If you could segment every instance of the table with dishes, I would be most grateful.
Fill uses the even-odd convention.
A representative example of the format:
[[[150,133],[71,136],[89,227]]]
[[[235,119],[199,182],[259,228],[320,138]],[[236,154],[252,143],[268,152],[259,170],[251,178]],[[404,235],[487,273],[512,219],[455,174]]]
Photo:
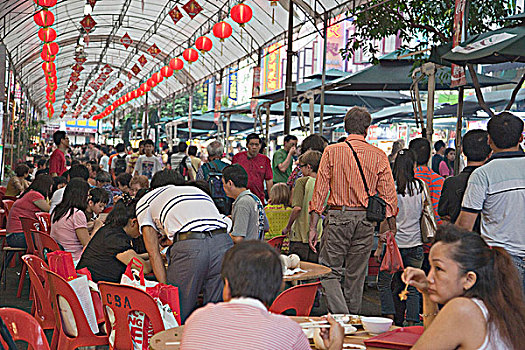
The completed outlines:
[[[330,274],[331,270],[330,268],[322,265],[309,262],[301,261],[299,265],[297,272],[289,275],[285,274],[282,279],[286,282],[296,283],[300,281],[312,280],[317,279]]]
[[[343,349],[368,349],[373,350],[386,349],[379,347],[366,347],[364,341],[376,335],[373,331],[379,333],[399,328],[391,325],[391,321],[389,322],[383,318],[375,317],[363,317],[352,315],[333,315],[337,320],[345,326],[345,336]],[[179,349],[184,326],[181,326],[160,332],[154,335],[150,341],[150,348],[154,350],[175,350]],[[311,343],[312,349],[323,349],[317,346],[314,337],[315,329],[319,329],[327,326],[325,321],[320,317],[289,317],[300,324]],[[364,327],[368,327],[368,332]]]

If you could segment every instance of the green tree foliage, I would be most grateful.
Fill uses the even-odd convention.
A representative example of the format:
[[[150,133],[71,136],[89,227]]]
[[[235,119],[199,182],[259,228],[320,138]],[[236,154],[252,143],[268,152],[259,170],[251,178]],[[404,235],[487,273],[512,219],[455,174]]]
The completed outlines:
[[[354,23],[356,30],[348,39],[347,46],[340,51],[344,58],[350,59],[358,49],[362,49],[364,55],[371,57],[370,61],[376,65],[379,52],[374,43],[389,36],[398,34],[403,44],[401,50],[419,51],[427,49],[432,45],[442,44],[452,40],[454,16],[455,0],[441,0],[437,1],[419,0],[372,0],[357,9]],[[468,34],[478,34],[505,25],[503,18],[514,13],[515,5],[515,0],[469,0]]]

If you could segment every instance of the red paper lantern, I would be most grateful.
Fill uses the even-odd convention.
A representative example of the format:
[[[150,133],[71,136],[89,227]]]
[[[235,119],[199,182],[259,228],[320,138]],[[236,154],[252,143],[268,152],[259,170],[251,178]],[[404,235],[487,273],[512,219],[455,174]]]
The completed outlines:
[[[197,51],[191,48],[187,48],[183,53],[183,57],[186,61],[190,63],[190,64],[198,60],[199,55]]]
[[[41,27],[47,27],[52,26],[55,20],[54,16],[52,12],[45,9],[43,9],[39,11],[34,15],[34,20],[37,25]]]
[[[57,0],[34,0],[35,4],[39,6],[47,8],[55,6],[57,2]]]
[[[144,94],[151,90],[151,88],[148,84],[147,82],[146,82],[141,85],[141,89]]]
[[[158,84],[163,81],[163,74],[162,76],[161,72],[157,72],[152,75],[152,79],[154,80],[156,84]]]
[[[147,85],[148,85],[150,89],[155,87],[157,84],[153,78],[149,78],[147,81]]]
[[[250,21],[252,17],[252,9],[247,5],[243,3],[239,3],[241,4],[236,5],[231,9],[230,13],[232,20],[239,24],[240,24],[241,27],[244,27],[244,24]]]
[[[164,66],[160,71],[163,77],[168,78],[172,76],[173,74],[173,69],[168,65],[169,66]]]
[[[215,37],[219,38],[221,42],[232,35],[232,28],[230,24],[226,22],[222,21],[217,23],[213,26],[213,33]]]
[[[184,61],[179,58],[174,58],[170,60],[169,65],[172,69],[176,71],[181,70],[183,69],[184,65]]]
[[[47,74],[51,72],[55,72],[56,70],[55,64],[52,62],[44,62],[42,65],[42,67],[43,71]]]
[[[57,37],[56,31],[53,28],[49,27],[44,27],[40,29],[39,28],[38,35],[41,41],[45,42],[47,42],[45,43],[54,41]]]
[[[49,96],[47,99],[49,102],[54,103],[56,100],[54,93],[53,95]]]
[[[205,36],[201,36],[196,40],[195,45],[195,47],[203,54],[211,50],[213,46],[213,44],[212,40]]]
[[[52,42],[50,43],[45,43],[43,46],[43,52],[47,52],[45,53],[51,55],[55,56],[58,53],[59,49],[59,47],[57,43],[56,42]]]

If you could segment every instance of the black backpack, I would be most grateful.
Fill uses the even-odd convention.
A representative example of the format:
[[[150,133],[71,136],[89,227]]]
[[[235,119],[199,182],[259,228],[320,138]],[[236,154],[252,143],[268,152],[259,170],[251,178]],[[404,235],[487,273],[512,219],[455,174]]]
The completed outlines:
[[[117,155],[113,160],[115,163],[115,167],[114,171],[116,176],[118,176],[120,174],[125,172],[127,168],[126,155],[121,156]]]
[[[224,215],[231,215],[232,202],[231,198],[227,197],[224,191],[222,180],[223,176],[221,172],[212,161],[204,165],[207,165],[209,169],[208,176],[207,180],[209,184],[210,193],[213,200],[220,213]]]

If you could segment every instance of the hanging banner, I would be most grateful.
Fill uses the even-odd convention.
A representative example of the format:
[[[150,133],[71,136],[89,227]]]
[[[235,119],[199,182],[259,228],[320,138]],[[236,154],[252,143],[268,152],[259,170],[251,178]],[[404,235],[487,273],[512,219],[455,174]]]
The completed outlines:
[[[263,92],[272,91],[277,89],[281,87],[281,70],[280,47],[280,43],[276,43],[265,49],[264,70],[264,77]]]
[[[260,88],[261,76],[260,78],[261,71],[261,67],[257,66],[253,68],[253,80],[252,93],[252,97],[257,96],[260,94]],[[258,100],[253,98],[251,100],[250,106],[252,115],[255,116]]]
[[[466,4],[466,0],[456,0],[455,3],[454,24],[453,29],[453,48],[459,45],[461,42],[463,27],[463,21]],[[452,88],[460,86],[466,85],[466,80],[465,71],[464,67],[458,65],[452,64],[451,68],[452,72],[450,85]]]
[[[214,123],[218,125],[219,124],[220,114],[221,104],[222,84],[218,84],[216,85],[215,98],[215,106],[214,111],[215,109],[214,118]]]
[[[237,69],[229,74],[228,87],[228,98],[234,101],[237,101],[237,80],[238,76]]]

